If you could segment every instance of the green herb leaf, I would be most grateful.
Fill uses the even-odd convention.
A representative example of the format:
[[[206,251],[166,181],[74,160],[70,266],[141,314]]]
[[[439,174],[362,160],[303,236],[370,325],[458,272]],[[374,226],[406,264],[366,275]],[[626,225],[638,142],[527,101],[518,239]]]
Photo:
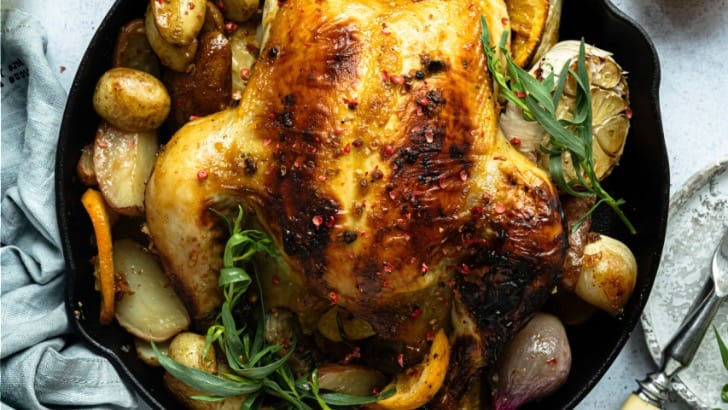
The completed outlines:
[[[243,268],[237,267],[225,267],[220,270],[220,275],[218,283],[220,287],[224,287],[232,285],[237,285],[240,292],[244,293],[252,282],[252,280],[248,274]]]
[[[725,343],[723,339],[721,337],[716,327],[714,325],[713,328],[718,344],[724,368],[728,371],[728,348]]]
[[[299,397],[291,392],[285,390],[277,383],[269,379],[265,379],[263,382],[267,392],[286,401],[292,405],[297,409],[302,410],[312,410],[314,409],[302,401]]]
[[[255,382],[244,383],[227,380],[204,371],[181,364],[165,355],[160,354],[153,341],[151,345],[162,367],[174,377],[182,381],[190,386],[209,394],[219,397],[227,397],[248,394],[260,390],[263,384]]]
[[[242,402],[241,410],[256,410],[262,408],[262,400],[259,400],[260,392],[256,392],[247,396],[243,403]]]
[[[396,391],[395,389],[391,389],[377,395],[368,397],[364,396],[357,396],[341,393],[337,393],[333,392],[329,393],[322,393],[320,396],[326,403],[335,406],[356,406],[374,403],[392,396]]]
[[[318,369],[316,369],[312,372],[311,379],[311,383],[309,384],[311,387],[311,391],[315,399],[321,408],[323,410],[331,410],[326,402],[319,393],[318,373]]]
[[[221,310],[221,316],[224,328],[224,340],[225,352],[228,363],[233,370],[239,373],[244,369],[245,363],[247,360],[247,356],[244,345],[238,333],[230,307],[227,301],[223,303]]]
[[[611,207],[632,234],[637,232],[620,207],[625,201],[613,199],[602,187],[594,169],[592,143],[593,138],[590,84],[586,65],[585,46],[583,39],[580,44],[576,72],[570,70],[568,61],[561,70],[558,82],[554,86],[553,69],[542,83],[513,62],[506,45],[507,31],[502,37],[498,47],[505,57],[506,69],[502,67],[500,59],[496,55],[496,49],[490,45],[490,36],[485,18],[481,16],[482,33],[481,38],[488,68],[503,98],[521,108],[525,120],[535,120],[548,133],[550,147],[543,149],[549,157],[549,172],[552,178],[561,191],[571,195],[580,196],[596,195],[600,200],[595,203],[594,207],[604,203]],[[568,74],[575,79],[577,85],[575,105],[571,119],[558,119],[556,111],[565,87],[565,82]],[[568,155],[575,170],[576,181],[567,181],[561,163],[563,155]]]
[[[279,255],[273,243],[263,232],[252,230],[242,230],[243,212],[240,206],[233,224],[219,212],[212,210],[224,219],[230,231],[230,237],[226,243],[223,259],[224,266],[220,272],[219,286],[223,289],[224,300],[215,324],[207,329],[204,356],[216,341],[226,356],[228,364],[234,373],[218,376],[180,364],[166,356],[161,355],[152,342],[154,351],[163,367],[174,377],[197,389],[209,394],[209,396],[195,395],[194,399],[211,402],[218,401],[230,396],[247,395],[240,409],[259,409],[268,404],[265,400],[273,397],[287,402],[289,407],[301,410],[314,410],[306,401],[315,402],[324,410],[331,410],[330,404],[338,406],[352,406],[374,402],[386,396],[361,397],[329,393],[319,394],[318,387],[317,370],[313,372],[314,387],[307,380],[307,374],[296,380],[288,361],[295,350],[295,343],[288,347],[287,353],[279,357],[278,352],[284,348],[280,345],[267,345],[264,338],[265,322],[265,307],[261,286],[257,286],[259,294],[259,313],[254,332],[242,325],[240,329],[232,313],[236,303],[248,290],[253,282],[261,284],[251,260],[256,253],[264,253],[270,256]],[[251,268],[252,276],[248,273],[247,268]]]
[[[292,354],[294,350],[290,348],[289,352],[277,360],[263,366],[255,367],[250,367],[241,370],[237,372],[242,376],[257,380],[263,379],[274,373],[286,363]]]
[[[226,397],[218,397],[199,395],[190,396],[191,399],[208,402],[216,402],[221,401],[226,399]]]

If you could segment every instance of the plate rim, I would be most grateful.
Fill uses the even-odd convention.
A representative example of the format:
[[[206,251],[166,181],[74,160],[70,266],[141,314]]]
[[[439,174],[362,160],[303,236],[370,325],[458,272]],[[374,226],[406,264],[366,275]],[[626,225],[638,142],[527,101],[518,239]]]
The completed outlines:
[[[691,198],[693,193],[705,186],[714,177],[722,173],[728,172],[728,155],[721,159],[702,168],[689,177],[687,181],[676,191],[669,201],[668,216],[666,230],[669,228],[673,214]],[[646,347],[654,363],[659,366],[661,361],[662,349],[654,329],[649,307],[651,298],[649,298],[643,309],[640,321],[642,325]],[[671,382],[672,389],[691,407],[707,410],[714,407],[702,401],[680,378],[678,373]],[[656,282],[662,273],[659,265],[653,282]],[[665,252],[661,258],[665,258]],[[654,292],[654,283],[652,289]]]

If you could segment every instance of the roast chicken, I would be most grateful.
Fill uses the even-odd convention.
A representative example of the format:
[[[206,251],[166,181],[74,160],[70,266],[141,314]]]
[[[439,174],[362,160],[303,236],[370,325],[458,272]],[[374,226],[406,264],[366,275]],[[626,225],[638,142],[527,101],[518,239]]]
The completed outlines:
[[[198,325],[211,321],[222,299],[217,280],[227,232],[216,211],[232,215],[239,204],[270,236],[281,251],[275,267],[297,289],[286,306],[302,316],[314,308],[306,300],[320,300],[370,324],[377,338],[394,342],[410,361],[427,350],[427,334],[442,327],[450,333],[452,352],[447,378],[435,401],[440,407],[453,407],[467,386],[466,381],[494,362],[499,349],[545,301],[559,280],[566,242],[559,197],[547,174],[511,146],[498,130],[497,102],[480,41],[481,16],[485,17],[494,40],[510,28],[504,1],[390,0],[278,1],[278,10],[263,17],[269,29],[251,78],[236,107],[190,122],[173,136],[159,157],[147,187],[145,202],[148,231],[168,275]]]

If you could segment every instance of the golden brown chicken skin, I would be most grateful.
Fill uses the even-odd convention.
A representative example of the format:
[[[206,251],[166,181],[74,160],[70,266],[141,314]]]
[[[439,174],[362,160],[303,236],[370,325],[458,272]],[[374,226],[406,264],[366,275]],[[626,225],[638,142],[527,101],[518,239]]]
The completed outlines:
[[[209,208],[231,211],[239,202],[257,218],[281,249],[283,260],[304,289],[370,323],[380,338],[397,341],[415,353],[427,348],[427,333],[444,326],[453,332],[452,374],[469,378],[492,361],[498,348],[530,314],[539,308],[559,278],[565,240],[558,195],[546,175],[509,145],[496,128],[496,103],[480,40],[480,15],[486,16],[494,39],[510,26],[502,0],[478,1],[319,1],[289,0],[281,3],[270,23],[270,33],[238,107],[189,123],[175,134],[158,160],[146,193],[147,226],[167,271],[198,323],[212,316],[221,301],[217,280],[225,231]],[[444,407],[462,393],[445,387],[440,398]]]

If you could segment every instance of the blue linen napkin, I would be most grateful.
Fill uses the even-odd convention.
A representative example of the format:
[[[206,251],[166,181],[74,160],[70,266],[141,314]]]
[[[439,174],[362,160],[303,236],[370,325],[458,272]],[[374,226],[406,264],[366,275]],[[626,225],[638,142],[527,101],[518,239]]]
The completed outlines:
[[[2,195],[0,235],[0,389],[2,408],[40,409],[61,407],[70,408],[137,408],[139,404],[136,397],[120,378],[108,360],[97,355],[80,342],[71,342],[67,336],[72,332],[64,307],[64,263],[55,211],[54,168],[57,138],[66,98],[65,92],[50,68],[45,53],[47,38],[40,24],[30,16],[17,10],[4,10],[0,13],[2,33],[1,85],[2,139],[1,185]]]

